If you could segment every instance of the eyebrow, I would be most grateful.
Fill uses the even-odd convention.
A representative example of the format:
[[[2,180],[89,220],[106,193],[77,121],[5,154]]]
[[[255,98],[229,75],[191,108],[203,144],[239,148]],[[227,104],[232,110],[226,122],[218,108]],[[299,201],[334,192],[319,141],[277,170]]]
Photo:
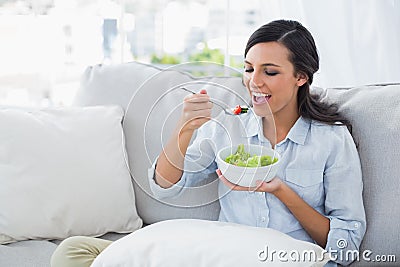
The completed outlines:
[[[267,66],[282,67],[278,65],[273,63],[263,63],[265,64],[260,65],[264,67]],[[252,63],[248,62],[250,61],[244,60],[245,63],[252,65]]]

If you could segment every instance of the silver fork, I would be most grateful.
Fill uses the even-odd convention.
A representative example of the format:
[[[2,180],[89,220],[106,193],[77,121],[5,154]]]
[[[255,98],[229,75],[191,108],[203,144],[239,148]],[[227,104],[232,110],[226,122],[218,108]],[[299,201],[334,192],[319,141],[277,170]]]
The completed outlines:
[[[244,113],[236,114],[233,112],[233,109],[229,109],[229,110],[220,104],[210,100],[208,101],[212,103],[215,105],[219,106],[225,113],[225,114],[230,115],[235,115],[233,116],[239,115]],[[197,94],[196,93],[184,87],[178,87],[181,89],[193,94]],[[248,109],[248,107],[244,107],[247,109]]]

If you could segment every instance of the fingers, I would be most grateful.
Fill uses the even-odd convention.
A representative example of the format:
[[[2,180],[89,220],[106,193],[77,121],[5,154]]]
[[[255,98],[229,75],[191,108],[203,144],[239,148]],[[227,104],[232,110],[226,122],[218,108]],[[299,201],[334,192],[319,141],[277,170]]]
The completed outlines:
[[[194,130],[199,128],[205,123],[211,119],[211,112],[213,105],[210,101],[210,97],[207,94],[206,90],[202,89],[198,94],[194,94],[188,95],[184,98],[181,128],[183,130],[187,129]]]
[[[267,183],[263,181],[257,180],[256,182],[255,191],[260,192],[267,192],[268,190],[268,185]]]
[[[229,189],[237,191],[254,191],[254,188],[250,187],[245,187],[234,184],[229,181],[224,177],[219,169],[217,169],[216,172],[219,178]]]
[[[210,96],[206,94],[189,94],[191,95],[187,95],[184,99],[185,102],[192,103],[206,103],[210,101]]]
[[[266,182],[261,180],[257,180],[256,182],[256,186],[252,187],[245,187],[237,185],[232,183],[223,176],[221,171],[219,170],[221,169],[217,169],[216,172],[221,182],[223,182],[229,189],[237,191],[261,192],[272,193],[279,189],[283,182],[280,178],[276,177],[270,181]]]
[[[207,95],[205,90],[201,90],[199,94],[193,94],[189,95],[184,98],[184,110],[189,111],[208,110],[212,111],[211,110],[211,109],[213,105],[210,101],[210,97]]]
[[[185,104],[183,108],[183,113],[184,121],[189,124],[191,124],[194,126],[198,125],[199,126],[200,126],[209,120],[210,120],[211,116],[211,108],[208,103],[203,105],[189,104]]]
[[[267,182],[263,181],[260,180],[256,181],[257,186],[256,187],[256,191],[264,192],[273,193],[281,188],[283,184],[284,184],[280,178],[276,176],[271,180]]]
[[[213,104],[212,103],[208,101],[204,102],[197,102],[198,99],[194,100],[196,101],[186,101],[185,99],[184,106],[184,111],[193,111],[210,110],[210,112],[213,106]]]

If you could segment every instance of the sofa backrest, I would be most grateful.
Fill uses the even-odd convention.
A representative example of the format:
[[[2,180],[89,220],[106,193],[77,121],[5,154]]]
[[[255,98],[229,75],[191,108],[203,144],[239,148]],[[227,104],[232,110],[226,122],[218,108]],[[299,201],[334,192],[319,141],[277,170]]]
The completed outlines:
[[[219,206],[217,190],[216,175],[212,174],[201,184],[189,189],[177,198],[160,201],[153,197],[149,187],[148,178],[148,171],[168,139],[171,132],[174,128],[181,111],[182,101],[187,92],[178,88],[183,86],[194,91],[206,89],[213,100],[217,102],[224,103],[231,107],[248,103],[248,94],[242,82],[238,72],[215,64],[205,63],[195,66],[183,65],[162,70],[153,66],[135,62],[125,64],[113,65],[99,65],[88,68],[82,78],[81,85],[73,104],[80,106],[92,105],[119,104],[125,109],[125,117],[123,122],[128,158],[135,189],[137,212],[146,224],[177,218],[193,218],[213,220],[218,220]],[[215,106],[213,112],[214,116],[222,110]],[[211,68],[214,75],[210,75],[206,68]]]
[[[361,245],[360,260],[353,265],[365,266],[361,253],[368,250],[373,253],[369,256],[372,260],[377,255],[396,255],[396,259],[400,259],[400,208],[398,195],[400,191],[400,115],[400,84],[388,84],[386,85],[363,86],[351,88],[332,88],[324,90],[316,90],[326,102],[338,105],[340,113],[350,120],[353,126],[352,135],[358,147],[362,167],[364,188],[363,194],[367,220],[367,229],[364,240]]]
[[[151,194],[147,180],[147,171],[159,153],[174,125],[180,110],[180,104],[186,93],[175,88],[179,85],[185,84],[192,89],[208,88],[209,93],[215,100],[228,101],[228,105],[242,104],[247,95],[239,77],[192,77],[178,68],[165,71],[151,65],[134,62],[112,66],[95,66],[88,68],[83,76],[80,89],[73,103],[79,106],[109,104],[120,104],[126,111],[124,126],[128,156],[134,183],[138,213],[147,224],[174,218],[195,218],[216,220],[219,212],[216,183],[207,182],[205,186],[199,186],[176,199],[163,202],[155,200]],[[364,201],[367,217],[367,231],[361,247],[361,253],[370,249],[372,259],[376,255],[395,255],[398,260],[400,256],[400,207],[397,195],[400,190],[400,166],[400,142],[399,138],[400,128],[400,84],[365,86],[349,88],[314,89],[314,93],[320,94],[324,101],[338,105],[340,111],[353,125],[353,136],[357,144],[362,166],[364,186]],[[354,264],[362,266],[366,263],[362,259]],[[216,178],[211,176],[208,182]]]

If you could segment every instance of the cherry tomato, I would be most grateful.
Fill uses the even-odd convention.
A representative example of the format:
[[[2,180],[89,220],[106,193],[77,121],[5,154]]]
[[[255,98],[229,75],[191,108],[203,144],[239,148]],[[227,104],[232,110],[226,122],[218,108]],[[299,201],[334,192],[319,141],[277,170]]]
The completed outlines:
[[[241,107],[242,106],[238,105],[234,108],[233,113],[236,115],[241,114]]]

